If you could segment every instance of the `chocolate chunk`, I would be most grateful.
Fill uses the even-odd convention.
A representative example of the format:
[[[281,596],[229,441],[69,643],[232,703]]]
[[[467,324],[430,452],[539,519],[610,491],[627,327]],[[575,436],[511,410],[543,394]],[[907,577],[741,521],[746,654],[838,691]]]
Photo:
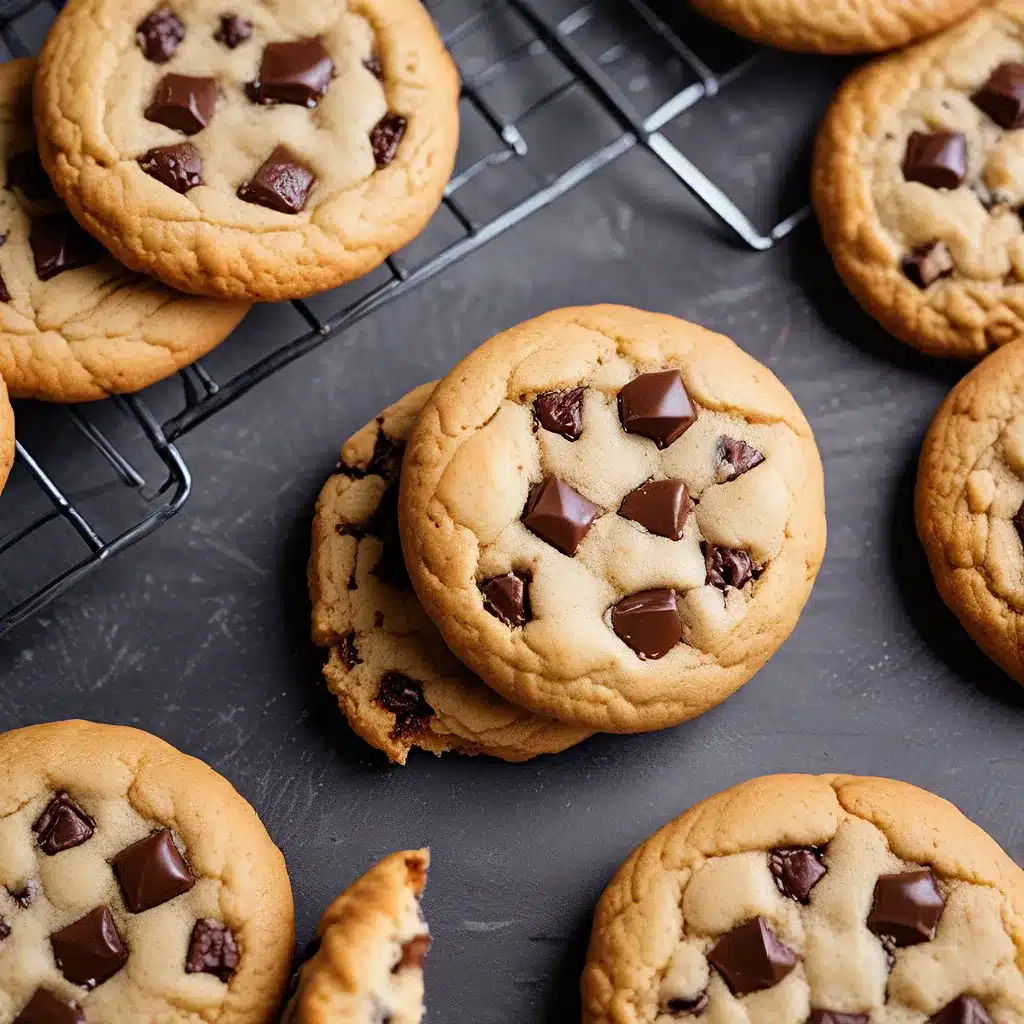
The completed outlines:
[[[35,901],[38,893],[38,886],[34,880],[27,880],[21,890],[17,890],[7,889],[11,896],[21,908],[26,909]]]
[[[536,399],[534,405],[535,416],[542,427],[547,430],[559,434],[570,441],[576,441],[582,434],[582,403],[584,388],[579,387],[564,391],[542,393]]]
[[[912,132],[908,139],[902,168],[905,181],[918,182],[934,189],[955,189],[964,181],[967,169],[967,149],[965,136],[960,133],[940,132],[932,133]]]
[[[0,302],[11,302],[11,297],[9,291],[1,275],[0,277]]]
[[[680,372],[675,369],[642,374],[619,390],[618,401],[620,418],[624,431],[653,439],[660,450],[666,448],[679,438],[697,420],[697,411],[686,392]]]
[[[635,593],[624,598],[611,608],[610,621],[614,633],[643,660],[656,660],[666,655],[682,638],[682,627],[675,592],[666,588],[658,588]]]
[[[283,103],[314,108],[327,92],[334,75],[334,63],[319,37],[295,41],[270,43],[265,46],[257,79],[248,85],[247,93],[252,101],[260,104]]]
[[[706,989],[694,997],[689,999],[676,997],[668,999],[664,1005],[665,1012],[673,1016],[694,1015],[700,1014],[707,1008],[709,1001],[708,993]]]
[[[378,430],[373,453],[367,468],[366,473],[377,475],[390,482],[398,476],[405,448],[404,442],[392,439],[383,430],[382,421],[378,420]]]
[[[102,906],[50,936],[52,946],[57,965],[64,977],[70,982],[91,989],[103,983],[123,968],[128,959],[128,952],[107,906]]]
[[[733,480],[759,465],[765,461],[764,456],[758,451],[744,441],[725,436],[721,436],[718,441],[717,452],[716,478],[719,484]]]
[[[645,527],[650,533],[676,541],[681,539],[686,521],[694,506],[688,495],[685,484],[682,480],[660,480],[641,485],[625,497],[619,509],[618,514]]]
[[[339,656],[346,669],[350,671],[357,665],[362,663],[362,659],[359,655],[356,643],[356,637],[355,632],[351,631],[339,640],[338,649]]]
[[[195,879],[189,866],[175,845],[170,830],[165,828],[127,847],[113,858],[112,865],[128,909],[131,913],[139,913],[160,905],[192,889]]]
[[[202,175],[203,169],[201,156],[197,147],[188,141],[179,144],[151,149],[138,159],[139,166],[148,175],[182,195],[204,183]]]
[[[808,905],[812,888],[827,874],[827,869],[822,862],[819,851],[811,847],[788,847],[771,850],[769,856],[769,867],[779,890],[783,895],[802,904]]]
[[[20,190],[25,198],[31,200],[51,200],[56,198],[51,181],[43,169],[37,150],[26,150],[9,157],[6,166],[6,188],[10,190],[16,188]]]
[[[224,982],[228,982],[235,972],[240,962],[240,956],[234,936],[230,929],[216,920],[205,918],[197,921],[193,929],[185,962],[185,970],[187,974],[202,973],[212,974]]]
[[[528,589],[530,578],[528,574],[512,572],[504,575],[491,578],[480,584],[485,607],[489,612],[510,627],[522,626],[532,617],[530,611]]]
[[[422,683],[396,671],[388,671],[381,679],[377,700],[381,707],[395,715],[396,723],[392,736],[397,737],[420,728],[425,721],[433,716],[434,712],[424,697]]]
[[[522,518],[524,525],[535,534],[564,554],[573,556],[594,521],[601,513],[600,507],[586,499],[558,477],[551,474],[542,482],[532,488]]]
[[[972,102],[1001,127],[1010,130],[1021,128],[1024,124],[1024,63],[1007,62],[996,67],[985,84],[972,97]]]
[[[806,1024],[869,1024],[869,1015],[864,1013],[848,1013],[825,1010],[812,1010]]]
[[[378,54],[374,53],[363,61],[364,67],[379,80],[383,80],[384,75],[382,63]]]
[[[400,958],[393,968],[391,973],[396,973],[400,970],[409,967],[422,968],[427,954],[431,945],[431,938],[427,933],[415,937],[402,945]]]
[[[768,988],[783,980],[796,966],[798,958],[795,952],[779,940],[763,918],[759,917],[739,926],[720,938],[708,954],[708,960],[721,974],[733,993],[740,996]]]
[[[102,251],[97,242],[81,228],[69,213],[61,212],[33,219],[30,228],[30,245],[38,278],[45,282],[64,272],[93,264],[100,259]]]
[[[150,14],[137,26],[136,37],[138,46],[149,61],[156,63],[166,63],[174,54],[185,37],[185,29],[181,20],[167,7],[161,7]]]
[[[889,940],[897,947],[910,946],[933,939],[944,907],[944,899],[938,888],[935,877],[928,868],[914,871],[880,876],[876,882],[872,907],[867,919],[867,927],[876,934]]]
[[[15,1019],[13,1024],[85,1024],[86,1020],[84,1013],[76,1004],[59,998],[46,989],[41,988],[36,990],[29,1002]]]
[[[992,1024],[992,1019],[978,999],[972,996],[964,994],[956,998],[929,1018],[926,1024]]]
[[[945,242],[936,240],[915,247],[902,259],[901,268],[906,277],[919,288],[925,289],[937,280],[951,275],[955,269],[951,253]]]
[[[377,170],[382,169],[392,162],[407,128],[406,118],[393,112],[388,112],[379,120],[370,133],[370,141]]]
[[[730,586],[740,590],[753,576],[753,565],[749,554],[741,549],[731,549],[716,545],[707,545],[705,552],[706,568],[706,584],[711,584],[723,590]]]
[[[234,13],[224,13],[219,16],[220,25],[214,34],[214,39],[230,49],[235,49],[242,43],[251,38],[253,26],[252,22]]]
[[[92,837],[96,828],[96,821],[76,804],[66,792],[60,791],[49,802],[31,828],[37,835],[38,845],[44,853],[51,856],[84,843]]]
[[[0,941],[11,938],[11,926],[0,916]]]
[[[146,120],[161,124],[190,136],[198,133],[208,124],[213,114],[218,94],[217,79],[210,77],[196,77],[177,74],[168,74],[163,77],[157,85],[152,101],[145,113]]]
[[[241,185],[237,191],[238,197],[244,201],[269,208],[282,213],[296,214],[302,210],[316,179],[311,171],[294,162],[288,150],[282,146],[278,146],[261,166],[250,181]]]

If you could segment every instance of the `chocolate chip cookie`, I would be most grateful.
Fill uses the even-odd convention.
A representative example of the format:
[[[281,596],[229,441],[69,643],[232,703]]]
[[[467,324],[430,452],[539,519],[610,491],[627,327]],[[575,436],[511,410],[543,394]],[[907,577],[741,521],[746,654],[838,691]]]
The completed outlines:
[[[3,489],[13,464],[15,451],[14,416],[8,397],[8,393],[1,376],[0,379],[0,493]]]
[[[582,985],[584,1024],[613,1022],[728,1021],[737,1024],[903,1024],[1008,1024],[1024,1020],[1024,872],[982,831],[945,800],[902,782],[847,776],[780,775],[754,779],[702,802],[643,842],[621,868],[598,903]]]
[[[297,976],[295,992],[282,1018],[282,1024],[419,1024],[424,1014],[424,962],[432,941],[418,902],[426,883],[429,854],[428,850],[392,853],[358,879],[331,904],[321,919],[315,939]]]
[[[325,485],[317,505],[309,570],[314,642],[329,649],[324,676],[356,733],[401,765],[413,746],[439,754],[449,750],[519,761],[563,750],[588,736],[589,731],[531,713],[500,698],[464,667],[450,652],[414,594],[405,569],[397,526],[399,476],[406,440],[435,383],[420,386],[387,409],[345,443],[336,472]],[[512,621],[522,617],[520,584],[511,578],[492,590],[493,607]]]
[[[976,359],[999,346],[1024,335],[1024,107],[1024,3],[1014,0],[981,9],[964,23],[930,41],[862,68],[844,83],[821,128],[814,158],[813,197],[825,240],[843,280],[867,311],[897,338],[931,354]]]
[[[0,171],[5,186],[0,192],[0,370],[13,396],[68,402],[86,401],[145,388],[207,353],[229,334],[249,309],[248,302],[199,299],[176,292],[119,266],[75,221],[57,197],[39,161],[32,124],[31,91],[34,61],[18,60],[0,64]]]
[[[70,720],[0,734],[0,1020],[17,1024],[149,1024],[157,1020],[169,1024],[268,1024],[275,1017],[287,980],[294,940],[291,891],[283,860],[250,805],[215,771],[145,732]]]
[[[298,298],[339,285],[370,271],[419,232],[441,201],[457,149],[459,84],[456,70],[419,0],[367,0],[357,5],[315,2],[226,4],[220,0],[72,0],[57,19],[42,53],[36,89],[36,118],[44,164],[73,214],[122,262],[183,290],[205,295],[265,300]]]
[[[493,689],[526,708],[583,727],[628,733],[673,725],[721,702],[759,669],[794,628],[824,554],[825,523],[821,464],[810,428],[793,398],[775,377],[726,338],[674,318],[613,305],[554,311],[494,337],[456,366],[429,398],[409,440],[401,481],[399,518],[406,563],[420,599],[452,650]]]

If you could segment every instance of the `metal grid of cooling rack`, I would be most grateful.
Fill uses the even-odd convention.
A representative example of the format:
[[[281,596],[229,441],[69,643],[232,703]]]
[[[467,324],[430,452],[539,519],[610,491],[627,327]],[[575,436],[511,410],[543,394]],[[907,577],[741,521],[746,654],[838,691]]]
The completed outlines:
[[[650,0],[425,0],[463,74],[462,124],[474,119],[490,135],[487,143],[460,160],[437,217],[447,220],[447,242],[426,256],[416,254],[417,243],[388,260],[384,268],[366,280],[313,300],[293,303],[306,328],[244,367],[219,379],[208,358],[181,372],[177,411],[160,424],[140,398],[117,401],[168,475],[159,487],[147,493],[144,480],[115,442],[90,420],[88,411],[64,410],[88,445],[115,473],[125,491],[149,496],[136,521],[109,540],[20,442],[16,460],[48,500],[51,508],[0,536],[0,585],[5,561],[34,534],[58,517],[71,524],[88,553],[54,574],[0,616],[0,636],[114,555],[148,534],[182,507],[191,488],[188,470],[173,442],[294,360],[479,249],[637,146],[654,156],[743,246],[764,251],[786,236],[807,215],[804,207],[763,231],[669,139],[664,129],[700,102],[715,96],[751,69],[761,54],[742,43],[730,57],[713,62],[702,54],[697,32],[691,39],[657,12]],[[548,169],[523,126],[573,93],[582,93],[603,115],[611,129],[603,141],[555,172]],[[673,88],[652,108],[641,110],[615,73],[633,56],[629,42],[638,29],[661,48],[663,66],[673,69]],[[0,36],[13,57],[35,52],[63,0],[0,0]],[[529,167],[531,184],[498,210],[480,214],[464,197],[483,182],[500,196],[502,172],[519,163]],[[490,95],[495,81],[523,67],[534,88],[528,99],[510,112]],[[459,49],[475,36],[489,34],[505,44],[486,61],[473,53],[460,59]],[[614,30],[605,45],[589,46],[584,41],[595,25],[609,22]],[[543,75],[534,66],[542,57],[548,64]]]

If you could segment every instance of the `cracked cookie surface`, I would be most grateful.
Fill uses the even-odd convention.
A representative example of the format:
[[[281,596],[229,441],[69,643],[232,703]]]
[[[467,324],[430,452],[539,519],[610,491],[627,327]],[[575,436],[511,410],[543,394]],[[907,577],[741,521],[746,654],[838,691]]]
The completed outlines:
[[[622,866],[598,903],[582,985],[584,1024],[668,1024],[697,1020],[714,1024],[1012,1024],[1024,1022],[1024,873],[984,832],[943,799],[904,783],[874,777],[782,775],[754,779],[703,801],[645,841]]]
[[[421,230],[439,204],[454,162],[458,131],[458,76],[429,17],[418,0],[274,1],[227,4],[214,0],[72,0],[57,19],[41,55],[34,105],[43,161],[74,215],[124,263],[196,294],[263,300],[293,299],[329,289],[367,273]]]
[[[55,1021],[77,1024],[269,1024],[275,1017],[287,979],[294,943],[291,890],[282,857],[253,810],[227,781],[201,762],[138,730],[71,720],[24,728],[0,736],[0,1023]]]
[[[309,567],[314,642],[330,650],[323,674],[355,732],[394,761],[404,764],[411,748],[418,747],[439,754],[451,750],[467,754],[485,754],[516,762],[565,749],[589,736],[589,731],[536,715],[501,698],[474,676],[450,651],[418,601],[405,572],[397,525],[398,482],[404,447],[415,420],[436,385],[430,382],[417,388],[385,410],[344,444],[337,471],[327,482],[317,502]]]
[[[31,87],[35,61],[24,59],[0,64],[0,169],[4,186],[0,199],[0,368],[13,396],[65,402],[87,401],[142,389],[208,353],[229,334],[249,309],[248,302],[218,302],[185,295],[118,266],[74,221],[57,198],[39,162],[32,123]]]
[[[931,354],[976,359],[1005,343],[1024,336],[1024,116],[1024,30],[1024,2],[1003,0],[936,38],[862,68],[845,81],[824,120],[816,145],[812,184],[813,198],[825,240],[844,282],[865,309],[896,337]]]
[[[526,708],[584,727],[630,733],[672,725],[715,706],[752,676],[794,628],[824,554],[825,526],[821,464],[810,428],[794,400],[775,377],[726,338],[677,319],[614,305],[557,310],[494,337],[457,365],[430,396],[409,440],[401,480],[399,519],[405,557],[416,592],[452,650],[493,689]]]
[[[426,883],[429,855],[428,850],[393,853],[368,870],[332,903],[321,918],[308,958],[298,972],[295,991],[282,1018],[282,1024],[420,1024],[424,1013],[424,961],[430,947],[430,934],[418,903]]]

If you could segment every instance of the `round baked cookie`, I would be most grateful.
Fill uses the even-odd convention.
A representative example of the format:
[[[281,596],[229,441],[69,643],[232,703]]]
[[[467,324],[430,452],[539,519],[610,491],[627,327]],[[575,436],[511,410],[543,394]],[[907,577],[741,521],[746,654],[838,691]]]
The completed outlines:
[[[1024,1],[1002,0],[935,39],[862,68],[846,81],[833,103],[818,135],[813,170],[813,197],[825,241],[847,286],[869,313],[898,338],[931,354],[976,359],[1002,344],[1024,336],[1024,228],[1019,214],[1024,192]]]
[[[751,40],[790,51],[832,54],[853,54],[877,52],[904,46],[948,27],[978,7],[980,0],[691,0],[698,11]]]
[[[429,854],[428,850],[393,853],[367,871],[332,903],[320,920],[317,935],[298,974],[295,992],[285,1011],[281,1024],[419,1024],[424,1014],[424,960],[432,942],[418,902],[426,883]]]
[[[438,206],[452,169],[457,145],[459,84],[456,69],[419,0],[356,0],[350,4],[312,0],[71,0],[57,19],[41,55],[35,106],[43,162],[74,215],[124,263],[185,291],[221,297],[279,300],[311,295],[366,274],[420,232]]]
[[[401,482],[399,517],[405,558],[417,593],[454,653],[495,690],[524,707],[587,728],[629,733],[665,727],[694,716],[721,702],[754,674],[793,630],[824,554],[825,522],[821,464],[810,428],[795,401],[776,378],[728,339],[676,318],[615,306],[557,310],[495,336],[457,365],[429,398],[409,440]]]
[[[413,746],[439,754],[452,750],[465,754],[486,754],[514,762],[564,750],[590,735],[589,731],[531,713],[497,696],[450,653],[412,590],[404,564],[397,527],[397,501],[402,454],[412,426],[437,382],[420,386],[387,409],[343,444],[339,465],[321,492],[314,521],[309,573],[314,642],[330,650],[323,675],[356,733],[401,765]]]
[[[752,779],[700,803],[644,841],[619,870],[598,904],[582,984],[583,1024],[666,1024],[689,1021],[731,1024],[1019,1024],[1024,1018],[1024,872],[981,830],[944,799],[907,784],[884,779],[837,776],[778,775]]]
[[[269,1024],[275,1019],[287,981],[294,944],[292,896],[284,861],[251,806],[214,770],[149,734],[128,728],[70,721],[18,729],[0,737],[0,1022],[21,1024]]]
[[[1024,464],[1024,343],[1024,339],[1006,346],[985,359],[957,384],[941,405],[925,439],[919,465],[915,499],[917,527],[940,595],[978,645],[1018,682],[1024,683]]]
[[[2,491],[14,461],[15,451],[15,428],[13,411],[9,402],[7,390],[0,376],[0,493]]]
[[[186,296],[119,266],[79,227],[55,194],[39,162],[32,125],[31,90],[34,62],[27,59],[0,64],[0,169],[5,185],[0,196],[0,370],[13,396],[76,403],[143,389],[209,352],[230,333],[249,309],[249,303],[217,301]]]

